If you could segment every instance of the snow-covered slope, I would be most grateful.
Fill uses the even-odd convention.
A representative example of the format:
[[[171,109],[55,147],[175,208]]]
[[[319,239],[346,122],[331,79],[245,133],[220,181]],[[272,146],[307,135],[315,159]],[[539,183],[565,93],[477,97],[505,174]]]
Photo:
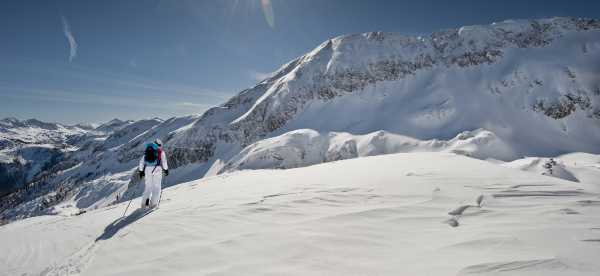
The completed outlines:
[[[472,26],[441,31],[422,37],[409,37],[398,34],[377,32],[341,36],[328,40],[310,52],[290,62],[254,87],[243,91],[220,106],[212,108],[200,116],[175,118],[156,125],[136,136],[128,136],[107,147],[101,147],[102,141],[95,141],[74,154],[79,158],[66,161],[54,171],[48,186],[63,189],[64,198],[36,198],[37,202],[22,205],[7,217],[56,213],[55,204],[76,198],[83,191],[88,191],[100,181],[113,188],[102,194],[102,202],[119,202],[139,193],[138,178],[128,178],[141,154],[144,143],[158,137],[164,141],[172,170],[167,186],[243,167],[238,161],[259,156],[250,154],[250,149],[265,153],[294,149],[316,155],[309,162],[289,160],[293,166],[310,165],[326,159],[330,145],[350,148],[331,149],[338,154],[353,156],[351,143],[380,133],[400,139],[388,148],[375,144],[362,147],[376,149],[370,154],[357,153],[355,156],[404,151],[402,143],[411,139],[414,149],[435,150],[426,146],[437,139],[445,150],[459,150],[479,158],[513,159],[528,156],[550,157],[573,152],[600,153],[600,21],[570,18],[551,18],[535,20],[511,20],[484,26]],[[318,134],[319,145],[327,145],[324,159],[321,151],[296,145],[285,145],[273,140],[261,143],[262,139],[294,137],[299,129],[312,129]],[[465,131],[485,136],[476,136],[463,146],[457,137]],[[272,160],[257,167],[284,164]],[[330,133],[347,133],[333,135],[342,142],[329,141]],[[299,135],[301,141],[311,141],[312,135]],[[38,206],[41,202],[52,202],[41,210]],[[103,206],[85,201],[81,206]]]
[[[218,173],[247,169],[284,169],[302,167],[327,162],[360,157],[403,152],[426,152],[447,151],[484,159],[491,158],[505,160],[512,160],[517,156],[504,142],[499,140],[493,133],[483,130],[465,131],[449,141],[435,140],[423,141],[408,137],[389,133],[384,131],[380,131],[363,135],[354,135],[347,133],[340,133],[334,132],[322,134],[310,129],[301,129],[286,133],[280,136],[262,140],[247,147],[227,162]]]
[[[596,183],[600,184],[600,155],[596,155],[584,153],[572,153],[570,154],[562,155],[555,158],[549,158],[529,157],[502,164],[505,166],[531,172],[538,174],[560,178],[570,181],[592,183]]]
[[[132,122],[126,125],[114,130],[110,136],[104,141],[103,147],[109,149],[120,146],[127,143],[146,131],[163,122],[163,120],[156,118],[152,119],[148,119]]]
[[[140,202],[134,201],[124,217],[127,202],[76,216],[46,216],[27,219],[0,227],[0,242],[5,250],[0,250],[0,275],[40,274],[45,275],[205,275],[209,274],[234,275],[588,275],[600,275],[597,258],[600,254],[600,199],[590,184],[570,182],[530,173],[459,155],[447,153],[409,153],[360,158],[296,169],[243,171],[211,177],[165,189],[159,210],[145,216],[133,211]]]

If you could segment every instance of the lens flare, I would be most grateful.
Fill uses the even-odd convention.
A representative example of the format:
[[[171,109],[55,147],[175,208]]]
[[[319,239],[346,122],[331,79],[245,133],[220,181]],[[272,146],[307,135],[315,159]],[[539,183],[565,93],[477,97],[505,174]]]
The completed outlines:
[[[275,23],[274,12],[272,7],[271,0],[261,0],[261,5],[265,19],[270,27],[273,28],[275,27]]]

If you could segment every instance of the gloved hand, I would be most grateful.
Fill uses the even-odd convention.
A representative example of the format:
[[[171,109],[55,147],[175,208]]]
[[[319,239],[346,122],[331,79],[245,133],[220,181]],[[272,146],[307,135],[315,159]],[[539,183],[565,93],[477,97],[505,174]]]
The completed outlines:
[[[143,171],[139,171],[139,177],[140,179],[144,178],[145,174],[145,172]]]
[[[168,176],[169,175],[169,171],[167,170],[165,170],[163,171],[165,176]]]

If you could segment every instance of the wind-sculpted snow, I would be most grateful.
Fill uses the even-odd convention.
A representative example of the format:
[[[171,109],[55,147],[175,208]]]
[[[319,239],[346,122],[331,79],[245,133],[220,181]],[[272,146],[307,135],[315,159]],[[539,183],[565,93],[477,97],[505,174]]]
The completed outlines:
[[[381,131],[363,135],[354,135],[347,133],[341,133],[331,132],[322,134],[316,131],[307,129],[302,129],[289,132],[280,136],[262,140],[247,147],[226,163],[220,173],[246,169],[284,169],[308,166],[321,163],[353,158],[395,153],[420,152],[452,152],[482,159],[490,158],[504,160],[511,160],[517,157],[510,147],[492,133],[484,130],[467,131],[448,141],[438,140],[423,141],[404,136]]]
[[[529,157],[519,159],[503,164],[503,166],[514,168],[542,175],[554,177],[570,181],[590,183],[595,183],[600,192],[600,156],[591,154],[579,153],[572,153],[551,158]]]

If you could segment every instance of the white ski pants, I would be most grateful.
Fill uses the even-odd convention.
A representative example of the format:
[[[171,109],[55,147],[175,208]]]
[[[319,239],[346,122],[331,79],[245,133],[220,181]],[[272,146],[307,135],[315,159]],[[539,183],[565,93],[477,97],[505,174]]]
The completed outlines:
[[[161,193],[161,183],[163,175],[162,169],[160,165],[158,166],[146,166],[145,171],[145,186],[144,191],[142,196],[142,200],[141,204],[142,208],[146,206],[146,202],[149,198],[149,207],[154,207],[158,205],[160,199]]]

